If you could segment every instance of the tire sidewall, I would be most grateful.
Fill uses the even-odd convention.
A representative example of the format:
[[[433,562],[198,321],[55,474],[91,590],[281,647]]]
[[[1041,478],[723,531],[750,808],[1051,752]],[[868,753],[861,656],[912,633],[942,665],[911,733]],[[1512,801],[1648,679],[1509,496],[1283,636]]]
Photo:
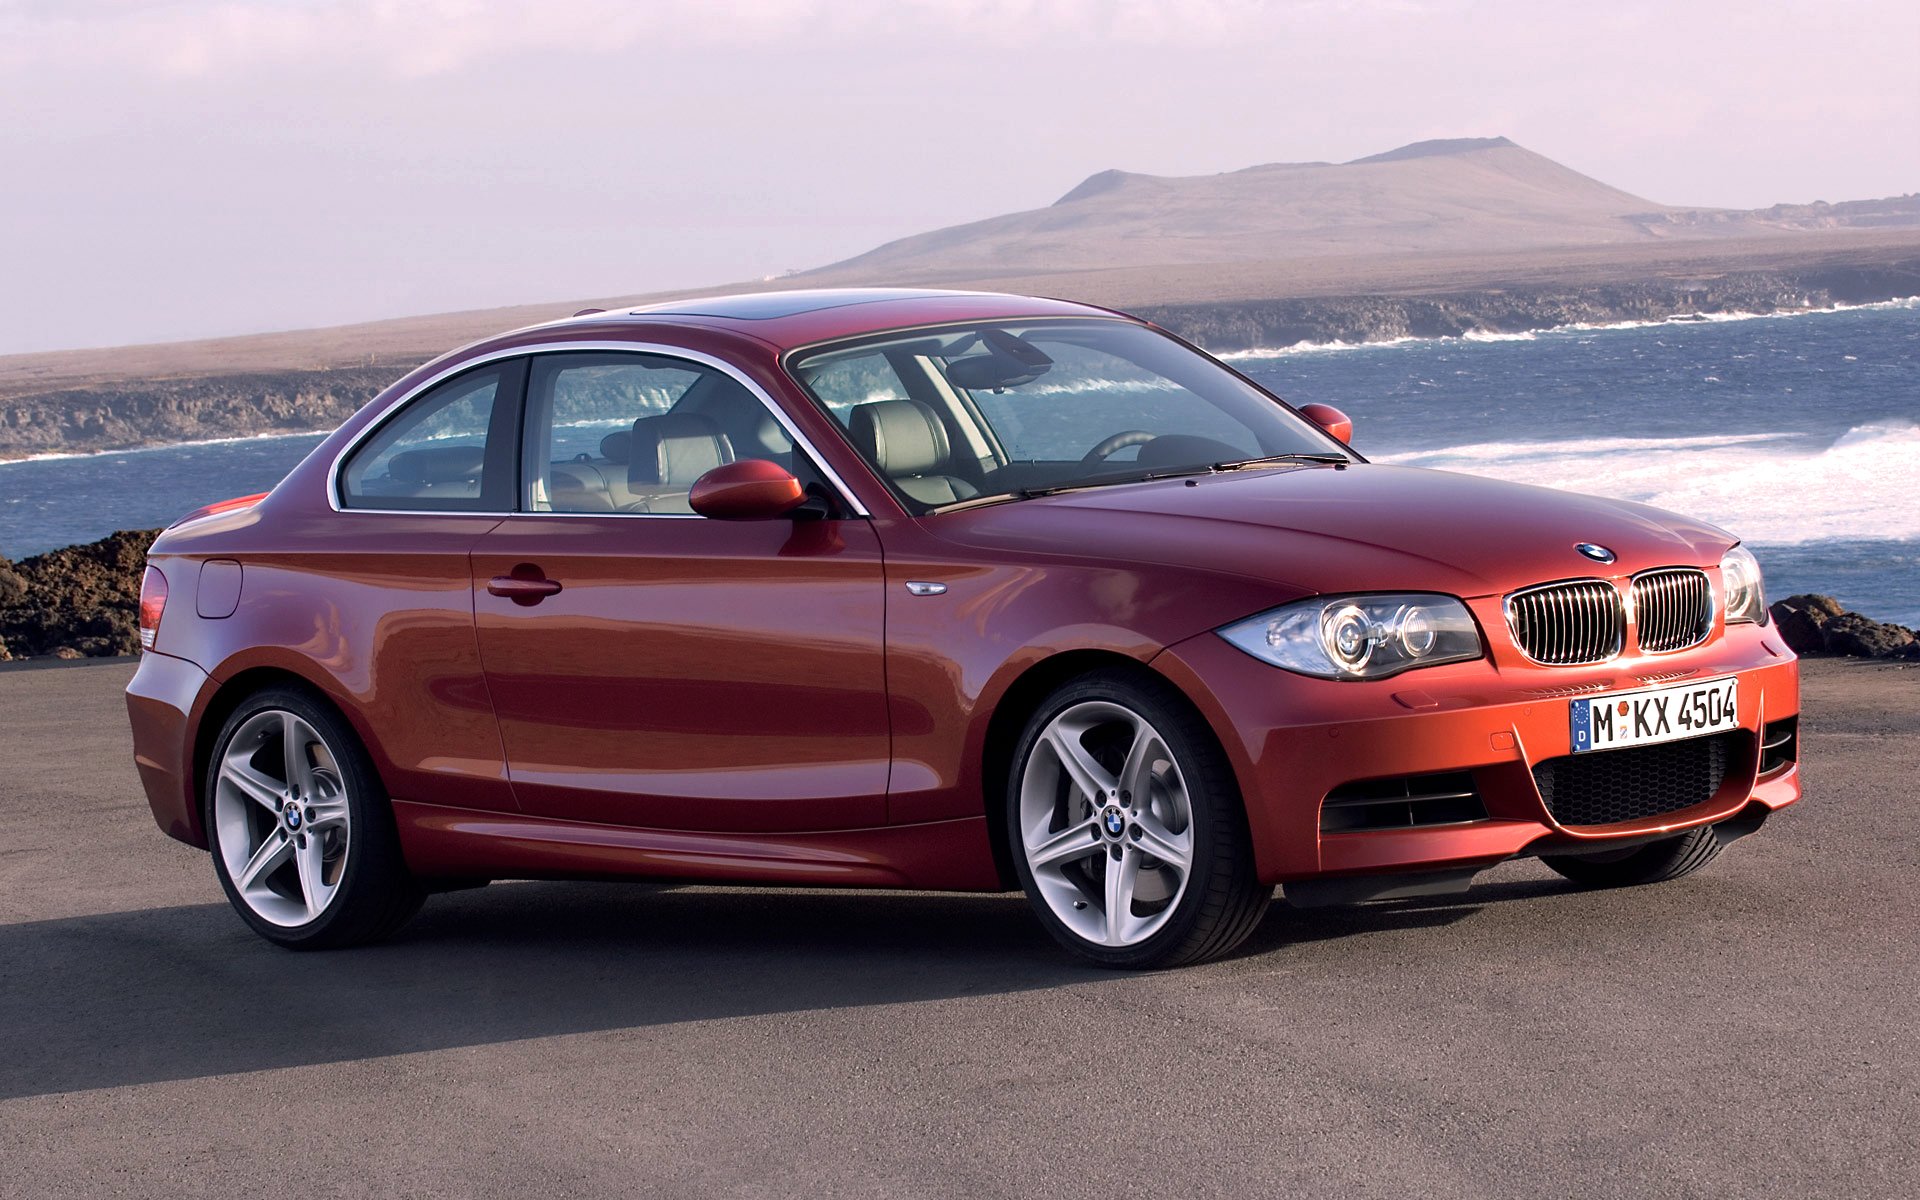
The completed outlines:
[[[202,789],[202,812],[217,877],[233,908],[256,933],[277,944],[290,947],[326,944],[337,927],[351,920],[358,901],[369,889],[369,881],[379,871],[378,834],[387,817],[385,795],[356,735],[334,711],[294,688],[270,688],[247,698],[228,716],[209,760]],[[350,826],[349,849],[339,888],[332,902],[319,916],[300,926],[282,926],[266,920],[251,909],[233,882],[219,843],[219,826],[214,813],[220,765],[235,734],[248,719],[270,709],[288,711],[308,722],[322,735],[339,768],[346,794]]]
[[[1239,823],[1239,846],[1247,844],[1237,789],[1224,758],[1198,714],[1167,694],[1167,689],[1119,671],[1102,671],[1066,684],[1050,695],[1023,727],[1002,792],[1009,851],[1020,883],[1044,927],[1064,946],[1096,962],[1111,966],[1149,970],[1192,939],[1220,860],[1215,850],[1221,821]],[[1069,928],[1042,898],[1026,855],[1020,813],[1021,784],[1030,758],[1042,732],[1055,717],[1076,704],[1097,700],[1124,706],[1152,725],[1168,745],[1187,785],[1191,814],[1194,860],[1181,895],[1166,923],[1148,939],[1120,949],[1090,942]]]

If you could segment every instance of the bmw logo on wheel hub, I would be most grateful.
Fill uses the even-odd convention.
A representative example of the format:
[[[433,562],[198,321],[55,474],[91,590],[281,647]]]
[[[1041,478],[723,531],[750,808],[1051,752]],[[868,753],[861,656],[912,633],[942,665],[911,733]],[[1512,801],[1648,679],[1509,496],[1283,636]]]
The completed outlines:
[[[284,808],[284,819],[289,830],[299,831],[303,821],[302,810],[297,802],[289,802]]]
[[[1122,810],[1115,806],[1109,806],[1102,812],[1102,827],[1109,837],[1118,838],[1124,833],[1126,823]]]
[[[1592,543],[1583,542],[1575,544],[1574,549],[1579,553],[1595,562],[1606,564],[1614,562],[1617,556],[1613,551],[1606,547]]]

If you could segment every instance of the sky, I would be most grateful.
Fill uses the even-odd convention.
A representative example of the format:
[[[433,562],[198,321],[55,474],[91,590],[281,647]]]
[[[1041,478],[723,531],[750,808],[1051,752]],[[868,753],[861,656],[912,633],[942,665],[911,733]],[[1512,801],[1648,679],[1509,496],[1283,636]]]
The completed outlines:
[[[1908,0],[1743,3],[1145,0],[0,0],[0,353],[167,340],[752,280],[836,261],[898,236],[1049,203],[1100,169],[1195,175],[1278,161],[1344,161],[1426,138],[1502,135],[1619,188],[1665,203],[1739,207],[1920,192],[1920,5]]]

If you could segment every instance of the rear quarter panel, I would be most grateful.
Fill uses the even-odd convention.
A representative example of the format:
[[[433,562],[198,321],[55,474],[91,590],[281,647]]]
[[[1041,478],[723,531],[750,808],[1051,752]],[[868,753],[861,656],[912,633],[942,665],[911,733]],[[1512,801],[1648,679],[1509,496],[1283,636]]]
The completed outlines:
[[[168,578],[170,596],[154,650],[194,663],[209,675],[208,690],[227,688],[254,671],[295,676],[328,697],[356,729],[391,792],[398,798],[484,809],[513,810],[497,728],[480,666],[473,626],[468,547],[499,520],[493,516],[308,512],[269,500],[254,509],[191,523],[163,534],[149,561]],[[202,566],[212,559],[241,563],[239,602],[225,619],[203,618],[198,600]],[[218,721],[225,706],[203,704],[208,720]],[[202,727],[194,735],[203,748],[216,731]]]

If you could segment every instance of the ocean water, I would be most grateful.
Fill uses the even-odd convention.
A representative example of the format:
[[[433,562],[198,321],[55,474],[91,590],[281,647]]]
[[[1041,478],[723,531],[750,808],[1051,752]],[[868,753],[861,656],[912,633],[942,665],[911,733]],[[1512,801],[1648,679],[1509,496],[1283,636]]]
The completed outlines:
[[[1920,302],[1904,301],[1828,312],[1405,342],[1356,348],[1312,347],[1229,356],[1236,366],[1295,403],[1332,403],[1355,419],[1355,446],[1372,459],[1478,474],[1649,503],[1716,523],[1745,540],[1760,555],[1770,598],[1806,591],[1832,593],[1848,606],[1881,619],[1920,626]]]
[[[1300,347],[1229,356],[1236,366],[1295,403],[1330,402],[1355,418],[1355,446],[1374,459],[1473,473],[1647,502],[1712,521],[1743,537],[1762,558],[1770,597],[1819,590],[1875,617],[1920,627],[1920,303],[1909,301],[1839,311],[1339,347]],[[0,555],[16,558],[127,528],[160,526],[208,501],[268,489],[321,440],[318,435],[298,435],[0,464]]]

